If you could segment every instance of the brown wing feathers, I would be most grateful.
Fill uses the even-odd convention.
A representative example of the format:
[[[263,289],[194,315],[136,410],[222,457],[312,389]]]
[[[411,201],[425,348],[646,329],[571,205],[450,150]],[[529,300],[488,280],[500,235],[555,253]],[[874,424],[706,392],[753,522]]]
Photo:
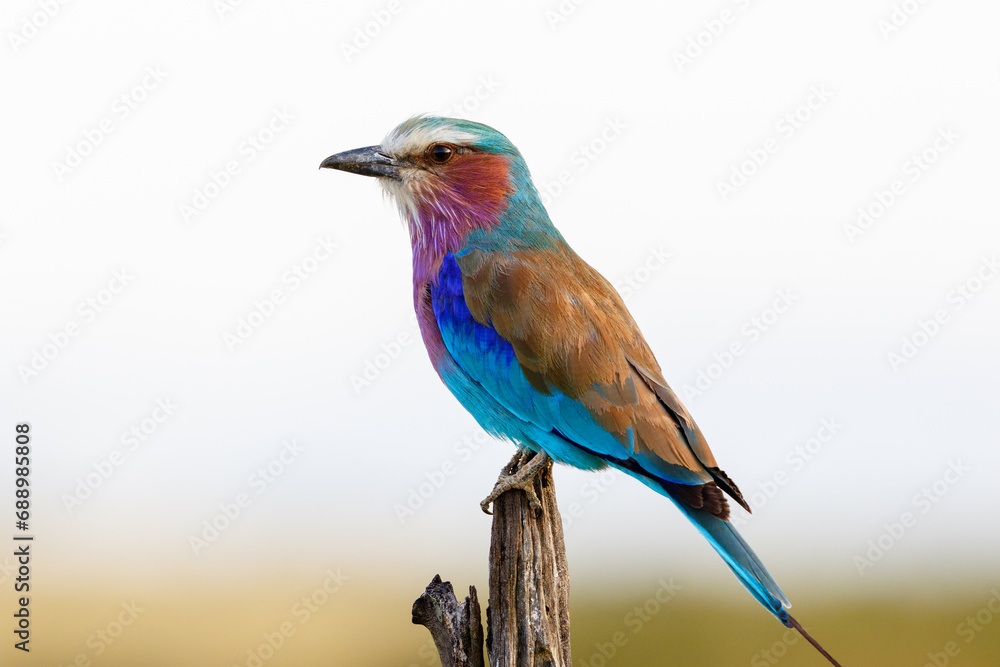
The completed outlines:
[[[668,464],[683,466],[706,482],[690,485],[663,482],[679,500],[725,519],[730,514],[723,490],[749,510],[737,487],[717,465],[703,437],[686,410],[660,376],[659,366],[617,292],[604,278],[564,245],[548,250],[514,251],[503,254],[472,251],[459,257],[466,303],[475,319],[490,326],[511,343],[526,379],[537,391],[550,395],[553,388],[581,402],[601,426],[627,447],[633,442],[637,450],[651,452]],[[640,474],[651,475],[635,466]]]
[[[630,358],[630,363],[636,372],[656,394],[667,413],[672,416],[679,430],[717,484],[748,512],[752,511],[736,484],[717,464],[701,432],[687,411],[665,381],[654,379],[651,372],[637,366]]]

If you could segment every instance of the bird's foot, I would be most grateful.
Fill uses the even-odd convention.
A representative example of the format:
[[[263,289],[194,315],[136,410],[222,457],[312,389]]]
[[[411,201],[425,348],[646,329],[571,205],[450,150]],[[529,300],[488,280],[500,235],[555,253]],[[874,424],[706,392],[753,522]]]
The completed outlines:
[[[499,496],[513,489],[520,489],[524,491],[531,507],[535,512],[540,512],[542,507],[533,487],[534,478],[542,471],[551,467],[553,461],[543,452],[534,453],[518,449],[514,456],[502,470],[493,490],[488,497],[481,502],[481,508],[485,514],[493,514],[489,507]]]

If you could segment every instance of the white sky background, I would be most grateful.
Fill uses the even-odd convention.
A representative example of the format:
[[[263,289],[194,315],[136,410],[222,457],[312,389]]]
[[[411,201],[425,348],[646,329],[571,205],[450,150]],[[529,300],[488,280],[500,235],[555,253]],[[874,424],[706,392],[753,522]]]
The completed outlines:
[[[396,216],[371,180],[316,168],[331,153],[376,143],[394,126],[416,112],[447,111],[496,126],[522,150],[538,185],[567,181],[547,209],[574,248],[613,282],[638,284],[626,300],[676,390],[695,383],[701,370],[718,376],[702,395],[686,399],[722,466],[749,496],[777,476],[785,481],[742,530],[780,580],[799,575],[857,592],[932,571],[922,584],[933,587],[961,577],[996,578],[997,509],[1000,277],[994,276],[960,309],[952,291],[1000,254],[997,190],[1000,102],[999,6],[990,2],[927,3],[886,39],[877,25],[894,11],[892,2],[652,4],[589,2],[553,27],[545,13],[557,4],[504,3],[504,7],[427,1],[388,3],[246,2],[220,18],[210,1],[158,4],[99,1],[67,4],[15,50],[11,40],[39,10],[36,2],[10,0],[4,13],[0,274],[2,321],[0,490],[12,488],[13,424],[28,420],[33,431],[33,532],[44,537],[50,570],[123,579],[170,571],[239,572],[267,563],[411,571],[419,575],[485,573],[489,523],[477,507],[513,448],[489,441],[467,461],[454,444],[480,431],[434,376],[412,321],[409,245]],[[583,489],[601,478],[560,468],[557,481],[563,512],[579,502],[582,514],[566,532],[571,566],[582,577],[613,572],[616,579],[728,574],[670,503],[632,480],[617,480],[599,494]],[[215,542],[195,556],[187,539],[242,491],[253,501]],[[285,298],[246,342],[230,352],[223,337],[276,288]],[[916,520],[862,578],[853,560],[907,511]],[[62,499],[117,448],[124,460],[81,506],[68,513]],[[455,472],[402,526],[393,505],[448,463]],[[262,494],[248,480],[290,438],[305,449]],[[883,215],[851,243],[843,228],[898,178],[903,187]],[[134,452],[119,439],[167,397],[180,407]],[[894,370],[887,357],[939,310],[948,318],[909,362]],[[17,368],[73,322],[80,332],[26,383]],[[91,321],[78,308],[123,269],[135,278]],[[779,289],[793,294],[792,306],[753,342],[742,327],[774,302]],[[785,457],[815,434],[826,417],[843,427],[800,469]],[[402,335],[408,343],[370,385],[357,392],[350,379]],[[282,276],[312,253],[320,237],[338,246],[297,289]],[[952,461],[969,467],[924,514],[913,497],[947,472]],[[776,148],[726,201],[717,186],[764,145]],[[181,211],[232,160],[240,170],[187,222]],[[107,118],[112,129],[61,179],[54,168]],[[348,59],[343,50],[374,13],[389,23]],[[940,132],[951,133],[934,163],[913,179],[911,158],[931,148]],[[813,90],[825,91],[796,131],[789,137],[780,121],[809,101]],[[124,118],[120,97],[143,83],[148,68],[162,73]],[[709,365],[736,341],[744,350],[720,376]],[[252,159],[244,142],[272,124],[279,129]],[[703,52],[681,68],[673,57],[702,33]],[[706,26],[725,9],[732,20],[710,41]],[[594,142],[594,160],[579,150]]]

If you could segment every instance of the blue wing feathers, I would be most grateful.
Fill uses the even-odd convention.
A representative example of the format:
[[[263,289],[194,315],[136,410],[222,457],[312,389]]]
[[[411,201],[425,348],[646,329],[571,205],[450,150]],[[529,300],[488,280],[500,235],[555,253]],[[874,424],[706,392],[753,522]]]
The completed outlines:
[[[512,345],[492,328],[476,321],[471,315],[463,295],[460,268],[452,255],[447,255],[444,259],[437,284],[431,286],[432,307],[446,348],[462,371],[504,408],[510,411],[516,418],[537,428],[536,436],[543,440],[530,443],[543,447],[558,461],[561,455],[570,459],[590,461],[586,468],[604,465],[583,451],[569,451],[573,441],[586,442],[589,449],[621,459],[629,457],[627,450],[595,421],[580,403],[554,390],[548,395],[540,393],[531,386],[518,364]],[[557,430],[568,436],[550,440],[555,451],[550,452],[544,434]],[[504,425],[520,431],[519,425],[509,423]],[[474,416],[482,423],[481,415],[472,410]]]
[[[444,256],[437,283],[431,285],[431,302],[442,339],[457,368],[442,375],[449,389],[486,430],[496,435],[517,441],[526,448],[543,450],[555,460],[584,469],[597,469],[609,464],[636,478],[657,492],[670,498],[717,551],[741,582],[761,604],[787,625],[787,599],[759,559],[728,521],[724,521],[704,510],[693,508],[671,494],[671,484],[700,483],[696,478],[686,479],[664,473],[662,461],[646,460],[648,456],[634,451],[635,435],[630,428],[628,444],[623,444],[599,425],[581,403],[553,389],[549,396],[533,388],[521,370],[512,345],[491,327],[477,322],[467,307],[463,291],[461,270],[452,254]]]

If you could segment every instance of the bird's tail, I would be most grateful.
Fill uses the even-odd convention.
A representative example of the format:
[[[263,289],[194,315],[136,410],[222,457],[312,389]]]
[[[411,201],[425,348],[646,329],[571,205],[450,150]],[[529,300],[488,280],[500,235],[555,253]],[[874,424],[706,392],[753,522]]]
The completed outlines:
[[[693,508],[681,500],[675,498],[668,492],[669,497],[697,528],[724,560],[739,580],[760,603],[788,627],[792,627],[788,622],[786,609],[792,605],[758,557],[729,521],[724,520],[703,509]]]
[[[835,666],[840,667],[839,663],[816,642],[788,612],[787,608],[791,606],[789,601],[758,557],[729,521],[721,519],[705,510],[691,507],[668,491],[667,495],[698,529],[729,566],[739,580],[759,602],[787,627],[795,629]]]

